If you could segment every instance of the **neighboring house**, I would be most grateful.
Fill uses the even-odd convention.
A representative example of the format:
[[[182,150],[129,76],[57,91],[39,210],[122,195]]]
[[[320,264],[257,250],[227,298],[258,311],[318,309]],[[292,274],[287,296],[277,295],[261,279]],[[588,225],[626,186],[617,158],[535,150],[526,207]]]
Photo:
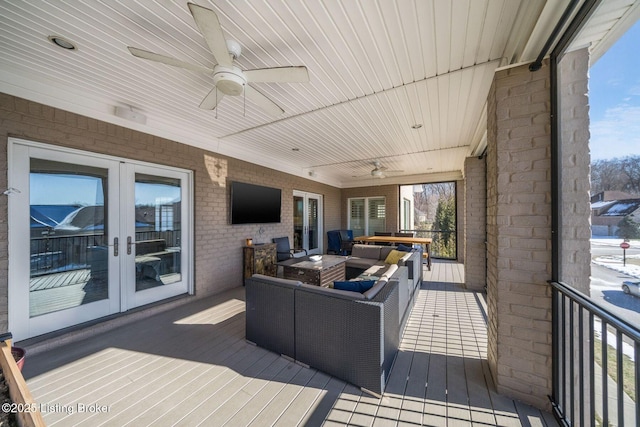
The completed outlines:
[[[617,236],[618,225],[622,219],[628,216],[636,223],[640,223],[640,199],[624,192],[613,192],[606,191],[591,197],[591,214],[592,236]]]

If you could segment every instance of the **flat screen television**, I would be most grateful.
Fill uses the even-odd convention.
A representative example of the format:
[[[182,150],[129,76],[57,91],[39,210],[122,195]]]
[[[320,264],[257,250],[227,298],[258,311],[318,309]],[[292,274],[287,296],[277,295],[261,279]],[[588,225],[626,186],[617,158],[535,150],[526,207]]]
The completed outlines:
[[[268,223],[277,223],[281,222],[281,189],[268,187],[240,182],[231,182],[230,209],[230,224],[237,224]]]

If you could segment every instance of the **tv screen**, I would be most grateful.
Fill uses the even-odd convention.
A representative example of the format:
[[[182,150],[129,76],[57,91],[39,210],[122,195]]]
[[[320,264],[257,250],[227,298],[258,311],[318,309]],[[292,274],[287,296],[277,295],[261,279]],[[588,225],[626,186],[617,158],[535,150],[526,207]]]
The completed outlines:
[[[232,182],[231,187],[230,220],[231,224],[272,223],[279,223],[281,220],[281,189],[274,188],[239,182]]]

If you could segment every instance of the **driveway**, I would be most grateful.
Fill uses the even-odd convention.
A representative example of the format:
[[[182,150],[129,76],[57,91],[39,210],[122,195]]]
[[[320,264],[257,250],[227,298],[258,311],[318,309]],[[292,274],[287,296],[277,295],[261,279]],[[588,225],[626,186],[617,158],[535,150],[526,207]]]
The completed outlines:
[[[592,263],[591,290],[591,297],[600,305],[618,316],[624,320],[640,328],[640,298],[629,295],[625,295],[622,290],[621,286],[622,280],[640,280],[635,278],[629,274],[624,273],[615,263],[600,265]],[[622,256],[622,249],[620,249],[618,240],[607,241],[599,240],[592,240],[591,250],[592,254],[592,258],[617,256]],[[640,242],[632,242],[632,248],[627,251],[627,256],[636,256],[640,255]]]

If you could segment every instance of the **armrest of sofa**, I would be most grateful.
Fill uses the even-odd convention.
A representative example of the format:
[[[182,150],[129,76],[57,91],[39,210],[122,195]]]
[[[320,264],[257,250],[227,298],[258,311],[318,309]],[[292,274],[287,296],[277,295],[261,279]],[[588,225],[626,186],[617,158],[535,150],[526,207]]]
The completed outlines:
[[[422,281],[422,252],[417,250],[409,252],[404,256],[399,264],[404,265],[408,267],[408,276],[409,280],[411,280],[415,287],[419,286]]]
[[[295,297],[294,290],[302,284],[298,281],[290,280],[256,274],[245,281],[246,326],[246,339],[259,346],[295,359],[295,316]]]
[[[398,346],[398,302],[397,282],[392,281],[371,300],[353,299],[329,292],[311,292],[303,286],[296,288],[295,295],[296,308],[295,313],[296,359],[305,364],[323,371],[373,392],[381,394]]]

